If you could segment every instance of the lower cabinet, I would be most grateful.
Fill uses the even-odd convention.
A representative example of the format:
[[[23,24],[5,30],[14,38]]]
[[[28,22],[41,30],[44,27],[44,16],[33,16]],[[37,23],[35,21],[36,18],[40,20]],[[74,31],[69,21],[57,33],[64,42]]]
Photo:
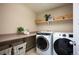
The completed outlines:
[[[31,37],[21,38],[11,42],[9,42],[2,46],[0,46],[0,55],[25,55],[26,52],[31,49],[35,47],[36,47],[36,36],[29,36]]]

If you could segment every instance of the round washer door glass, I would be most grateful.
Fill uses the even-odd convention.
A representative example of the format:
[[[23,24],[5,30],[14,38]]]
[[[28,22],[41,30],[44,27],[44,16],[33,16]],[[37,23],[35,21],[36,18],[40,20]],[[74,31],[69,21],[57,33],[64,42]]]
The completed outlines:
[[[48,41],[45,37],[41,36],[37,38],[37,47],[42,50],[45,51],[48,49],[49,42]]]
[[[73,46],[72,42],[74,42],[69,39],[65,38],[60,38],[58,39],[54,42],[54,48],[55,52],[59,55],[73,55]]]

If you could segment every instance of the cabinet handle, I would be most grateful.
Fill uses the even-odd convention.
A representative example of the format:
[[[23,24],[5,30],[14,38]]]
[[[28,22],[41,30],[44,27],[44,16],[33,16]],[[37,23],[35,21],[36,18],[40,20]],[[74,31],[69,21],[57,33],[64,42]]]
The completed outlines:
[[[22,47],[21,47],[17,49],[19,49],[20,50],[24,48]]]

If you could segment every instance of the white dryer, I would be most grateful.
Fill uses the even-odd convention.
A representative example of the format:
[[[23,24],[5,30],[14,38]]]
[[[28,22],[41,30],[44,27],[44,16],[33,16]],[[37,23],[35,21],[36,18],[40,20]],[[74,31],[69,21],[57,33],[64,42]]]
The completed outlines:
[[[36,36],[36,52],[41,55],[52,55],[53,49],[52,51],[53,47],[52,49],[53,40],[52,37],[53,39],[53,33],[51,32],[38,32]]]
[[[73,55],[73,34],[71,33],[64,33],[56,32],[55,34],[54,32],[53,39],[53,54],[56,55]]]

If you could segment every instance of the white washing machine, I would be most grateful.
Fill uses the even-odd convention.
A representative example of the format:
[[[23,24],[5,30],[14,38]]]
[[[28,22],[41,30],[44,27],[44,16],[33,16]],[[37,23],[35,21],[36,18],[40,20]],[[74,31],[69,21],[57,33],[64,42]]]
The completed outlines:
[[[52,40],[53,36],[53,33],[51,32],[38,32],[36,36],[36,52],[41,55],[52,55],[53,49],[52,51],[53,48],[52,46],[53,42],[53,38]]]
[[[73,55],[74,51],[73,53],[73,34],[71,33],[64,33],[56,32],[55,34],[54,32],[53,39],[53,54],[56,55]]]

